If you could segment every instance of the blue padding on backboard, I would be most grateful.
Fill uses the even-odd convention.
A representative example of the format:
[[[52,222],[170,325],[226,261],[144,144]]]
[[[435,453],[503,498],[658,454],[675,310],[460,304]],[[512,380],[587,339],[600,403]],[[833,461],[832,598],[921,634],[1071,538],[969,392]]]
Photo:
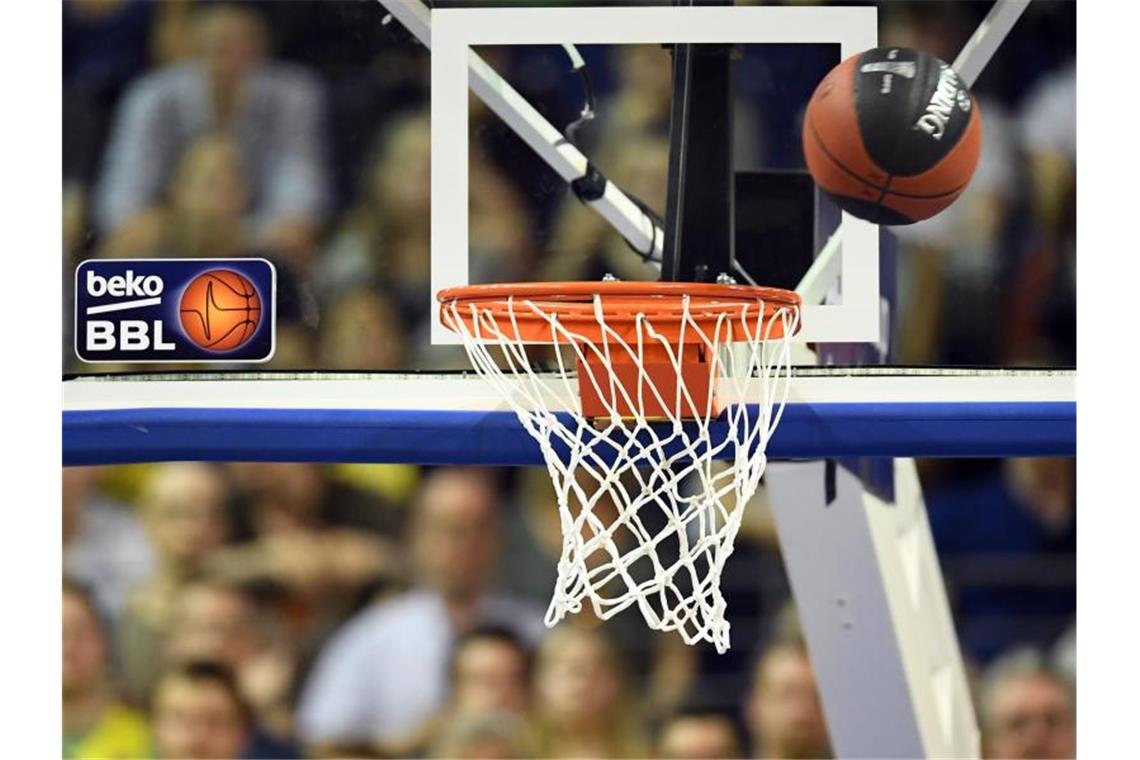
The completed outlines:
[[[491,411],[180,408],[119,409],[63,412],[63,464],[82,465],[187,460],[222,461],[372,462],[430,464],[542,465],[541,451],[512,412]],[[855,456],[938,457],[1073,456],[1076,451],[1076,404],[1072,402],[1012,402],[1004,403],[855,403],[789,404],[768,449],[770,459],[808,459]],[[713,429],[713,438],[724,434],[724,424]]]

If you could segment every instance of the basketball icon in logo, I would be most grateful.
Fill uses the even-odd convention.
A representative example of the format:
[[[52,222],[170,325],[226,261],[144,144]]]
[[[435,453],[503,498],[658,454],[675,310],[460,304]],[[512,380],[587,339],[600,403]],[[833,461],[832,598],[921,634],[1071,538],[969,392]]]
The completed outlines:
[[[217,269],[200,274],[187,286],[182,295],[179,308],[181,325],[186,336],[200,348],[217,352],[231,351],[245,344],[255,333],[261,318],[261,299],[252,282],[244,276],[230,270]]]

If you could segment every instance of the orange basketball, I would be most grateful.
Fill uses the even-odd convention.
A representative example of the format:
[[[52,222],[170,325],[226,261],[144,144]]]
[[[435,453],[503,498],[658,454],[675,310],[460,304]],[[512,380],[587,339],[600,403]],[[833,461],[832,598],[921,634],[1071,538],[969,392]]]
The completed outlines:
[[[817,183],[844,211],[879,224],[907,224],[931,217],[952,203],[963,192],[978,163],[982,138],[981,116],[975,100],[954,69],[940,59],[913,49],[882,47],[849,57],[828,73],[813,94],[806,111],[803,132],[803,147],[808,168]]]
[[[185,335],[200,348],[217,352],[231,351],[245,344],[256,332],[261,316],[261,304],[259,294],[249,279],[233,271],[219,269],[206,272],[196,277],[184,290],[180,302],[180,320]]]

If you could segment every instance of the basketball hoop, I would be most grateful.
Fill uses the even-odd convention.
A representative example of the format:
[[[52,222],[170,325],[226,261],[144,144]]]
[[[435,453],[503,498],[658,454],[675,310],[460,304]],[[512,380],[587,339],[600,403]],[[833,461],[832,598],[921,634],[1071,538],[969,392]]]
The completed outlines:
[[[606,281],[475,285],[440,291],[441,323],[458,333],[475,369],[501,393],[527,431],[540,445],[558,500],[563,537],[556,587],[545,619],[548,626],[581,609],[586,598],[602,621],[636,604],[652,629],[678,632],[687,643],[708,640],[722,653],[729,647],[729,629],[718,581],[739,529],[744,506],[755,492],[766,465],[766,446],[781,417],[791,376],[790,339],[799,329],[800,296],[787,290],[732,284]]]

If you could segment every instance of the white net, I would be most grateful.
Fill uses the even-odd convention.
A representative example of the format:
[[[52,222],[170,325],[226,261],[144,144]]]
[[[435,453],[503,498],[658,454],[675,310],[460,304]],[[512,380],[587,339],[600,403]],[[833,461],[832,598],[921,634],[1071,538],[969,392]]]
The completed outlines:
[[[694,319],[687,295],[679,299],[679,313],[669,317],[670,330],[655,329],[651,318],[638,312],[616,328],[606,316],[600,295],[593,295],[595,324],[588,330],[571,327],[548,302],[509,297],[505,314],[473,303],[444,302],[444,320],[459,333],[474,368],[499,391],[540,447],[556,492],[563,538],[556,585],[545,619],[550,627],[588,602],[597,618],[606,620],[636,604],[650,628],[678,632],[687,643],[709,641],[722,653],[729,647],[729,625],[719,577],[733,549],[745,505],[755,493],[766,465],[766,447],[782,413],[791,376],[789,339],[798,327],[799,308],[782,305],[767,316],[760,297],[732,313]],[[682,373],[682,362],[691,360],[699,346],[711,378],[706,397],[695,398],[686,383],[672,383],[663,391],[645,365],[666,356],[670,372]],[[519,337],[518,319],[544,319],[555,345],[545,370]],[[591,383],[606,412],[591,418],[584,417],[577,383]],[[616,382],[611,370],[616,361],[635,366],[636,382]],[[715,392],[726,405],[718,416],[712,396]]]

